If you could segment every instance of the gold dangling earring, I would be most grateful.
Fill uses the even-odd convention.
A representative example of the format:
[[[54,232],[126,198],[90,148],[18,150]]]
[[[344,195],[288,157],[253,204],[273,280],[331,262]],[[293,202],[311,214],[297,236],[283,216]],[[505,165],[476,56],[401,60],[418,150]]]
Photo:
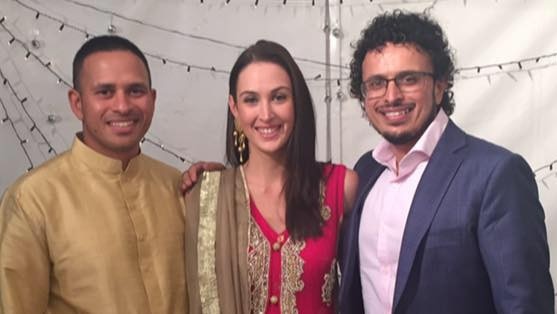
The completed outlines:
[[[234,141],[234,145],[239,155],[239,158],[240,164],[243,164],[244,160],[245,142],[246,138],[245,135],[241,129],[240,129],[236,126],[233,132]]]

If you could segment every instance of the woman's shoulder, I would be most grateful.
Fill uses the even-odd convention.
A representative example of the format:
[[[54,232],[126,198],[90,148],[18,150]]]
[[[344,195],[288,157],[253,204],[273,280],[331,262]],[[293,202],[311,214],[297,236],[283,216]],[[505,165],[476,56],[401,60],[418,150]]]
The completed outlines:
[[[351,171],[343,164],[341,164],[328,162],[326,163],[322,163],[323,174],[325,181],[329,182],[331,180],[336,180],[343,179],[347,171]]]

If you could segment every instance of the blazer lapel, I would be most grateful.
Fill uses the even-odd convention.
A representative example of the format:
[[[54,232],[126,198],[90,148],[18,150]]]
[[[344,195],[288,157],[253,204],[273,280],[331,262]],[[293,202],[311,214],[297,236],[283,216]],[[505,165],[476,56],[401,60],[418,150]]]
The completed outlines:
[[[438,143],[423,174],[414,196],[407,220],[402,241],[396,280],[393,304],[393,311],[398,304],[406,286],[418,248],[429,228],[448,187],[462,162],[465,153],[459,149],[466,145],[466,134],[461,130],[450,120],[445,131]]]
[[[365,173],[367,178],[361,177],[360,180],[365,180],[365,181],[359,190],[356,204],[353,209],[355,211],[350,215],[352,216],[350,220],[348,230],[347,229],[348,234],[347,238],[349,239],[347,246],[346,252],[348,252],[348,270],[352,266],[356,267],[357,260],[359,255],[358,253],[359,247],[358,240],[359,234],[360,220],[364,205],[368,194],[379,176],[385,168],[377,163],[374,162],[369,169],[365,169]],[[355,272],[359,273],[359,269],[354,269]]]

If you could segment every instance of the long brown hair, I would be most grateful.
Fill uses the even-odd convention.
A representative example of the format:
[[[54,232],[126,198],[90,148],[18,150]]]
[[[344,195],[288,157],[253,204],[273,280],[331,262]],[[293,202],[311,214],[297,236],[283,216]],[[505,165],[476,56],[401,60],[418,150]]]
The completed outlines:
[[[321,227],[323,220],[321,213],[321,181],[323,177],[323,165],[315,160],[316,125],[312,99],[308,87],[301,71],[288,51],[278,43],[264,40],[259,40],[253,45],[244,50],[235,63],[230,74],[229,85],[229,93],[237,103],[237,97],[236,93],[239,74],[245,67],[254,62],[270,62],[278,65],[286,71],[292,83],[295,118],[293,130],[286,144],[286,181],[284,187],[286,203],[286,227],[291,236],[297,240],[312,237],[316,237],[322,234]],[[235,149],[233,140],[234,122],[234,117],[228,108],[227,135],[227,146],[226,151],[228,162],[234,166],[240,165],[240,159],[239,152]],[[243,157],[243,163],[249,159],[249,150],[246,146]]]

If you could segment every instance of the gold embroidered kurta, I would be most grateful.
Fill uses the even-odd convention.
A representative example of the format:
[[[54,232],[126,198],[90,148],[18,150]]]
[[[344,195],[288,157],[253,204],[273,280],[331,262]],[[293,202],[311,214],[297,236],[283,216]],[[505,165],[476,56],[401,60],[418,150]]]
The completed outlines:
[[[184,264],[184,218],[183,205],[179,190],[180,172],[142,154],[132,159],[125,170],[121,170],[121,162],[98,154],[76,139],[71,149],[21,178],[7,190],[0,205],[0,313],[13,314],[65,313],[134,314],[186,313],[186,298]]]

